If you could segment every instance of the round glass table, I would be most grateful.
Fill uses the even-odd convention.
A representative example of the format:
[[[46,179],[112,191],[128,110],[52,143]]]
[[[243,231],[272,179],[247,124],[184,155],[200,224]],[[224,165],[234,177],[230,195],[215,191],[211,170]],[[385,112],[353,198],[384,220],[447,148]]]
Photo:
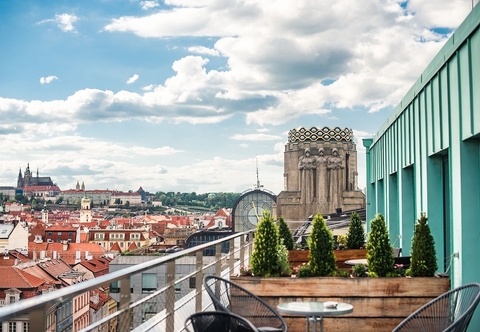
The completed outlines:
[[[277,310],[281,313],[295,315],[306,316],[306,331],[309,332],[309,322],[313,322],[313,331],[317,332],[317,322],[320,322],[320,331],[323,332],[323,317],[347,314],[353,312],[353,306],[350,304],[338,302],[328,302],[306,301],[304,302],[298,301],[296,302],[289,302],[281,303],[277,306]]]

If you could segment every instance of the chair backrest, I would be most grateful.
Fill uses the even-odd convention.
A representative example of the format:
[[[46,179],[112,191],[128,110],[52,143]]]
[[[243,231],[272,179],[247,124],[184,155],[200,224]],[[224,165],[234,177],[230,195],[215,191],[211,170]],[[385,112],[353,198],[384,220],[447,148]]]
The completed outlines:
[[[244,318],[235,314],[229,312],[213,311],[209,311],[205,312],[201,312],[190,315],[185,322],[185,330],[190,331],[191,328],[195,332],[258,332],[258,331],[253,324]]]
[[[271,331],[281,331],[286,332],[288,329],[286,322],[280,314],[262,299],[244,288],[233,282],[213,275],[208,275],[204,277],[204,286],[211,299],[216,310],[221,311],[226,311],[234,313],[243,317],[250,321],[254,326],[261,330],[266,327],[269,327]]]
[[[398,325],[392,332],[409,331],[427,331],[464,332],[467,328],[478,304],[480,300],[480,283],[470,283],[451,290],[441,295],[418,309]]]

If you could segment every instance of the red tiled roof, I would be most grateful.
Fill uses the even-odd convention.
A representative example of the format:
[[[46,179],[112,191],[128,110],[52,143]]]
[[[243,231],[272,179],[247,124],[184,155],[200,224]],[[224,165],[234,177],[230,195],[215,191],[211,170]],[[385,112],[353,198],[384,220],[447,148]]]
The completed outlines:
[[[0,269],[0,275],[2,276],[0,279],[0,288],[6,289],[13,288],[21,289],[30,288],[35,288],[41,286],[46,281],[16,267],[5,267],[1,266]]]
[[[117,251],[121,253],[123,251],[120,248],[119,244],[117,243],[119,242],[115,242],[111,248],[110,251]]]
[[[129,247],[128,249],[129,251],[134,250],[138,248],[136,244],[134,243],[136,242],[132,242]]]

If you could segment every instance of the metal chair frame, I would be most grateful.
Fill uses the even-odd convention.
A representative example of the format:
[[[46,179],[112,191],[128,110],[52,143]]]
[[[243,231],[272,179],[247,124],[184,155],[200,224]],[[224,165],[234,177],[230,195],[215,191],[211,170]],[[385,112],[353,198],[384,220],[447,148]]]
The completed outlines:
[[[431,332],[443,331],[444,332],[463,332],[467,330],[471,319],[480,300],[480,283],[470,283],[451,290],[439,296],[418,309],[399,324],[392,332],[420,331]]]
[[[288,327],[282,316],[273,308],[258,296],[235,283],[225,279],[212,275],[208,275],[204,277],[204,285],[206,290],[212,301],[214,306],[217,311],[226,311],[234,313],[243,317],[250,321],[259,331],[266,332],[288,332]]]
[[[187,332],[191,332],[189,328],[193,328],[193,332],[259,332],[252,323],[246,319],[233,313],[224,311],[206,311],[193,314],[186,319],[185,324],[185,329]]]

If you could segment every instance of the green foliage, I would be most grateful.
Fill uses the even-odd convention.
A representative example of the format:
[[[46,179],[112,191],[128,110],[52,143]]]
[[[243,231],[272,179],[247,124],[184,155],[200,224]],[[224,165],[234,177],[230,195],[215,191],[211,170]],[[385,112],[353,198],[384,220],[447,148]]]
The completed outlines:
[[[364,264],[356,264],[356,265],[352,267],[352,275],[356,277],[366,277],[367,275],[366,271],[368,270]]]
[[[346,249],[347,247],[347,237],[344,235],[338,235],[337,237],[338,249]]]
[[[313,218],[311,231],[307,241],[310,250],[309,255],[309,265],[313,276],[328,276],[333,274],[336,269],[335,255],[333,249],[333,236],[324,219],[319,213]]]
[[[412,241],[411,264],[410,268],[411,270],[411,275],[415,277],[425,277],[434,276],[437,269],[437,264],[435,246],[434,240],[427,222],[428,220],[425,213],[421,213],[420,219],[417,220]]]
[[[280,239],[283,239],[283,243],[285,246],[287,250],[293,250],[294,246],[293,235],[284,219],[280,216],[279,216],[277,220],[277,227],[278,225]]]
[[[280,242],[277,246],[277,262],[279,267],[280,273],[280,275],[287,275],[285,276],[291,275],[292,271],[290,265],[288,254],[288,251],[286,247],[283,243],[283,238],[279,238]]]
[[[307,264],[302,266],[298,269],[297,276],[299,278],[311,277],[312,275],[312,273],[310,269],[310,266]]]
[[[251,265],[252,271],[255,276],[264,276],[269,277],[278,274],[279,269],[278,262],[277,246],[279,242],[278,228],[274,222],[273,218],[268,210],[263,210],[263,216],[257,226],[257,230],[255,235],[254,248],[251,258]]]
[[[355,212],[353,212],[350,218],[350,222],[348,231],[347,236],[347,248],[352,249],[359,249],[364,247],[365,243],[365,232],[360,216]]]
[[[367,251],[367,260],[369,271],[369,275],[370,277],[372,272],[381,277],[386,277],[389,272],[392,272],[394,264],[393,249],[392,245],[390,244],[389,235],[385,220],[381,214],[377,214],[375,218],[370,221],[370,231],[366,247]]]
[[[332,274],[332,276],[339,277],[349,277],[350,275],[348,271],[344,270],[336,269],[338,270],[335,270]]]

